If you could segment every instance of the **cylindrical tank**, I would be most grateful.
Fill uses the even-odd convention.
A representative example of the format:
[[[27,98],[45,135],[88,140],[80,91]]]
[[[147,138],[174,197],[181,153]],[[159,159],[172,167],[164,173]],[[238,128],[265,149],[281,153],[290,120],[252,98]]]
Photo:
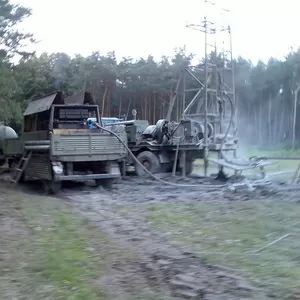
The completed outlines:
[[[4,140],[17,139],[18,137],[17,133],[11,127],[0,124],[0,165],[2,166],[7,163],[7,158],[4,157],[3,154]],[[2,170],[3,172],[3,169]]]
[[[10,139],[14,139],[18,138],[18,136],[16,132],[15,133],[14,129],[8,126],[2,125],[0,125],[0,140]]]

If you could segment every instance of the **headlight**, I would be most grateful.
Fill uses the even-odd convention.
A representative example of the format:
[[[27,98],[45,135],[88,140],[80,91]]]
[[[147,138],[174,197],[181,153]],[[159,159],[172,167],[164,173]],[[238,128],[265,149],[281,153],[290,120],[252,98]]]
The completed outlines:
[[[59,175],[63,173],[63,166],[61,162],[52,162],[52,166],[54,173]]]

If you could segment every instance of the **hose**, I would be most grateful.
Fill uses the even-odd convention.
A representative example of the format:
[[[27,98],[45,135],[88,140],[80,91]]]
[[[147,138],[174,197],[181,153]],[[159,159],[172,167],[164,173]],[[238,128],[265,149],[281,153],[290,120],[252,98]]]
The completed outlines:
[[[223,157],[224,161],[228,163],[233,164],[233,162],[228,159],[224,154],[224,152],[223,148],[227,139],[228,135],[232,125],[234,114],[234,110],[235,110],[232,99],[231,98],[227,93],[223,92],[223,93],[226,97],[228,100],[230,104],[230,112],[231,110],[229,125],[224,136],[223,141],[222,139],[220,150],[222,154],[222,159]],[[262,157],[251,157],[250,159],[251,165],[255,165],[263,159]],[[240,166],[247,166],[250,164],[248,163],[242,163],[234,162],[235,165]],[[219,73],[219,83],[222,88],[221,76]]]
[[[229,133],[229,131],[230,131],[233,120],[234,114],[234,107],[232,99],[227,95],[229,94],[224,93],[225,97],[226,96],[230,103],[231,113],[228,127],[225,134],[223,139],[221,143],[220,151],[222,152],[223,150],[224,145]],[[223,157],[223,152],[222,155]]]
[[[220,150],[222,154],[222,158],[228,163],[233,164],[224,154],[224,152],[223,148],[231,127],[233,121],[234,113],[234,107],[232,99],[226,94],[224,92],[224,94],[229,101],[230,103],[231,113],[230,118],[229,125],[226,132],[223,141],[222,139]],[[249,160],[251,165],[255,166],[261,161],[265,159],[263,157],[259,157],[253,156],[254,157],[250,157]],[[240,166],[247,166],[250,164],[248,163],[242,163],[234,162],[235,165]]]
[[[126,144],[117,134],[112,131],[97,124],[97,127],[102,130],[111,134],[117,138],[122,144],[126,149],[134,161],[151,177],[155,180],[161,183],[172,186],[181,187],[193,187],[202,188],[203,190],[212,189],[217,189],[226,187],[227,185],[202,185],[192,185],[178,184],[166,181],[156,176],[152,173],[146,168],[144,166],[135,156]]]

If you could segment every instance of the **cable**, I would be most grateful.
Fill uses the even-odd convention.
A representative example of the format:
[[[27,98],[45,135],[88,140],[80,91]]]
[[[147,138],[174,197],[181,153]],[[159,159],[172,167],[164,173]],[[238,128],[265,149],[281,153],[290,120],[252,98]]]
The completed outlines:
[[[152,173],[146,168],[144,166],[135,156],[126,144],[117,134],[110,130],[106,128],[102,127],[98,124],[97,125],[98,128],[111,134],[117,138],[122,144],[126,149],[136,163],[151,177],[155,180],[156,180],[164,184],[165,184],[178,187],[194,187],[201,188],[205,190],[210,189],[216,189],[223,188],[227,186],[226,184],[222,185],[190,185],[178,184],[166,181],[156,176]]]

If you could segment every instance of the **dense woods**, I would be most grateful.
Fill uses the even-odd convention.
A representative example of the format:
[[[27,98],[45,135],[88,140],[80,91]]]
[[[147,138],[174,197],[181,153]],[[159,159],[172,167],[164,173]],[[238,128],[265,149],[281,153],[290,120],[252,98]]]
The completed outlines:
[[[100,111],[105,116],[120,116],[127,115],[131,118],[131,111],[134,107],[138,112],[138,119],[146,119],[152,123],[165,116],[181,70],[191,62],[193,54],[186,52],[185,48],[175,49],[173,57],[163,57],[157,62],[151,56],[137,59],[126,57],[117,62],[114,51],[105,55],[97,51],[86,57],[79,55],[72,57],[65,53],[44,53],[40,56],[24,51],[26,43],[34,43],[32,35],[18,32],[15,28],[17,24],[30,15],[30,9],[10,4],[8,0],[0,0],[0,30],[1,38],[0,61],[0,119],[20,131],[22,120],[22,112],[26,106],[28,100],[38,97],[58,89],[69,95],[85,90],[90,91],[99,105]],[[271,146],[283,145],[290,147],[297,146],[300,136],[299,126],[300,120],[298,95],[300,90],[300,50],[292,51],[283,61],[271,57],[267,63],[260,61],[255,65],[248,59],[241,57],[236,58],[234,64],[236,79],[236,95],[238,102],[238,121],[239,135],[248,142]],[[18,63],[12,63],[11,58],[16,55],[21,57]]]

